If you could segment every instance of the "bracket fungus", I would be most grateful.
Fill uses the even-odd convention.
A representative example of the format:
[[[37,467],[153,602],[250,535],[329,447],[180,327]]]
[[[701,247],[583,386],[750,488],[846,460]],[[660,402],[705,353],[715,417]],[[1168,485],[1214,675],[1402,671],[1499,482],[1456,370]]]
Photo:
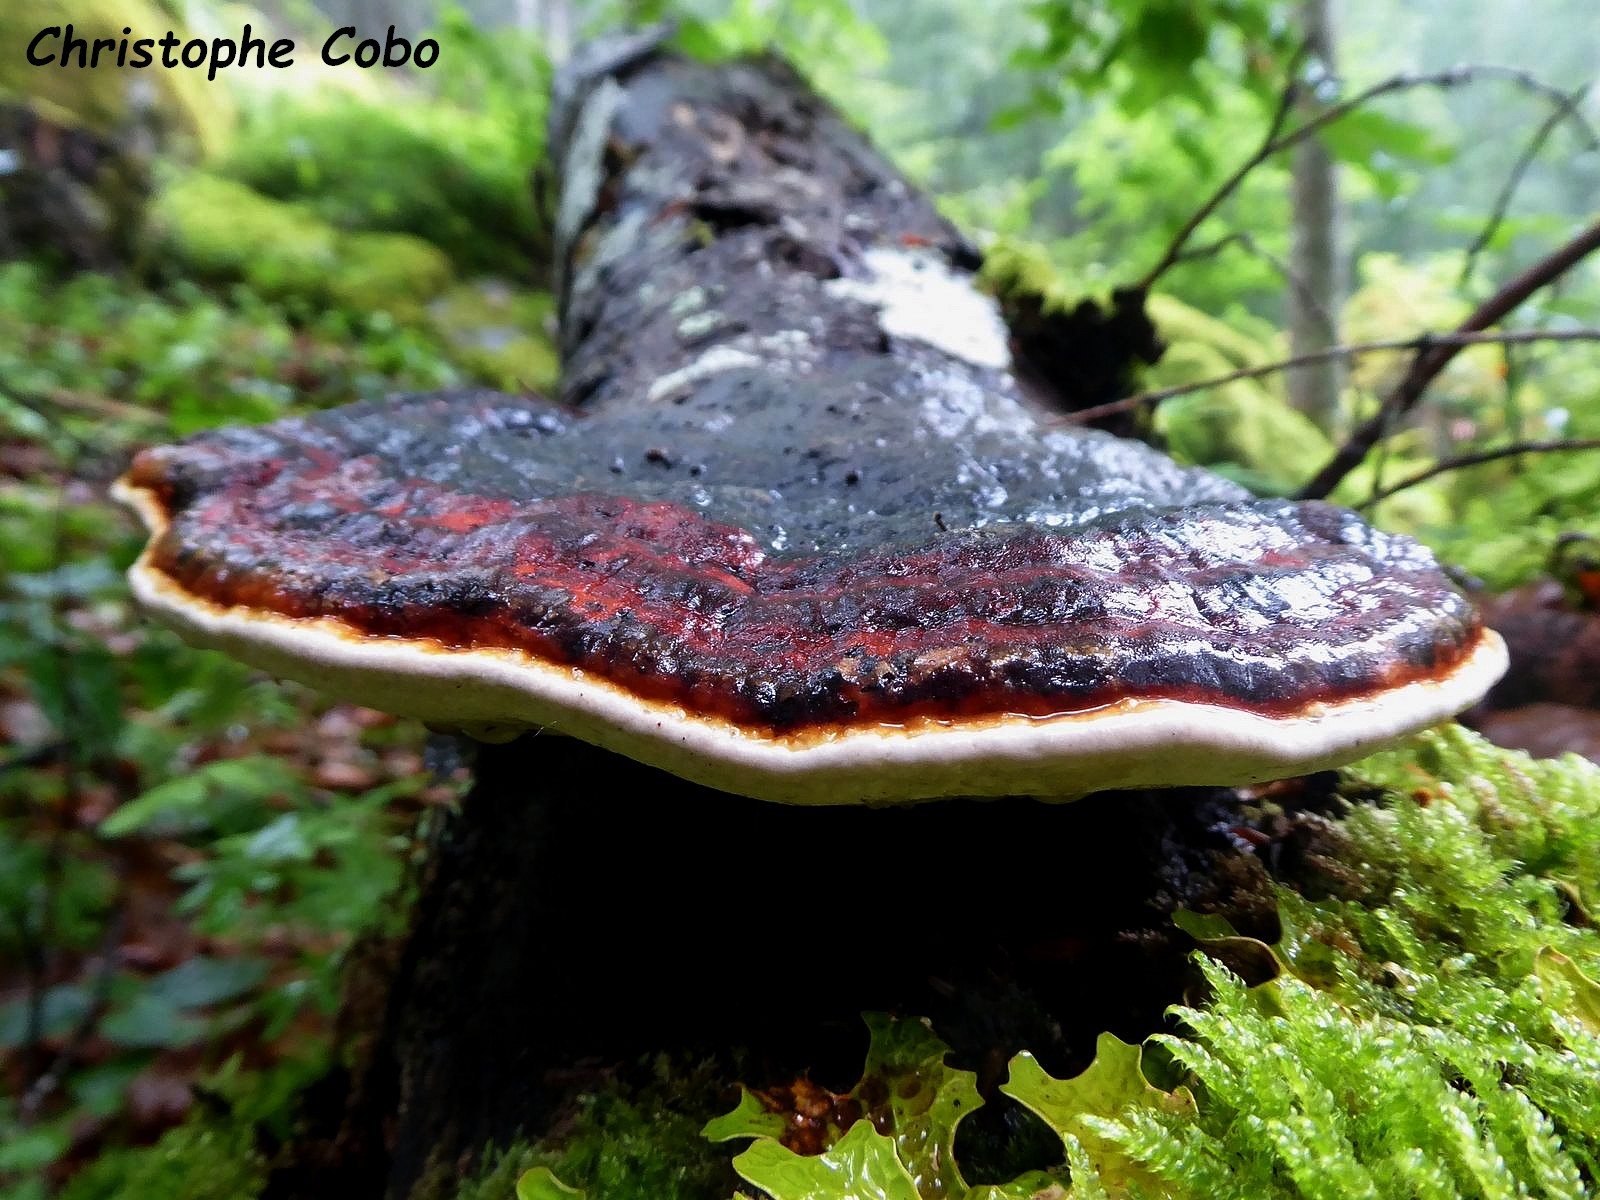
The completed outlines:
[[[144,607],[194,641],[364,704],[457,727],[563,731],[715,788],[790,803],[894,802],[953,795],[1035,794],[1055,798],[1126,786],[1243,783],[1333,766],[1468,707],[1503,671],[1504,649],[1424,548],[1329,505],[1264,499],[1131,440],[1043,423],[1039,399],[1012,369],[1005,328],[971,277],[977,253],[859,137],[772,60],[706,68],[642,48],[566,80],[554,124],[564,186],[558,207],[565,372],[561,403],[479,392],[400,396],[253,428],[223,429],[142,453],[119,486],[153,532],[131,580]]]

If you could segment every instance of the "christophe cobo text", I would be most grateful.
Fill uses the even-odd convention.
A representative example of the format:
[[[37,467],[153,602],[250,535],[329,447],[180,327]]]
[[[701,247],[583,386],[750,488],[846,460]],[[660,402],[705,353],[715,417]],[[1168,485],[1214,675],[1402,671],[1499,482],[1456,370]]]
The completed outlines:
[[[123,27],[121,38],[86,38],[76,34],[73,25],[45,27],[36,34],[27,48],[27,61],[34,66],[88,69],[113,65],[138,69],[149,67],[207,69],[207,80],[214,80],[218,70],[231,67],[282,68],[292,67],[296,44],[286,37],[269,43],[253,35],[249,24],[244,24],[241,38],[183,39],[169,29],[162,38],[133,37],[131,27]],[[321,46],[321,61],[332,67],[353,62],[360,68],[414,66],[426,69],[438,60],[439,44],[429,37],[413,43],[397,35],[391,24],[382,43],[375,38],[360,38],[355,26],[345,26],[332,33]]]

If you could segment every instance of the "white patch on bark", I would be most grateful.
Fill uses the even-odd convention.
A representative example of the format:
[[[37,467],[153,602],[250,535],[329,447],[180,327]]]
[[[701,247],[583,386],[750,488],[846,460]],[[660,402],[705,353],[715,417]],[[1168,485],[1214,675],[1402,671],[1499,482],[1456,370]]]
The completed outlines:
[[[835,279],[824,285],[831,294],[878,307],[881,328],[892,337],[922,342],[976,365],[997,370],[1007,369],[1011,362],[1006,331],[994,302],[974,289],[970,276],[952,272],[943,259],[935,254],[874,247],[863,256],[871,276],[866,279]]]
[[[658,400],[673,392],[725,371],[743,368],[754,368],[763,366],[763,360],[755,354],[724,345],[713,347],[682,368],[659,377],[651,384],[648,394],[650,401]]]
[[[743,337],[709,348],[687,365],[657,378],[651,385],[647,394],[648,400],[655,401],[722,372],[745,368],[762,368],[769,371],[802,374],[811,370],[814,364],[814,347],[809,334],[799,330],[786,330],[757,337]]]
[[[557,212],[556,237],[559,245],[569,248],[592,211],[603,182],[604,150],[611,125],[625,98],[625,90],[610,77],[597,86],[585,102],[578,117],[566,158],[562,189]]]

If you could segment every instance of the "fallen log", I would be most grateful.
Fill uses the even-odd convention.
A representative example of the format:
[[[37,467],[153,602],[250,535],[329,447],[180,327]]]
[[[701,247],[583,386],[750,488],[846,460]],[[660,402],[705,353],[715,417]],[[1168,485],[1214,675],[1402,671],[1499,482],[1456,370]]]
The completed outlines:
[[[976,250],[785,65],[770,59],[707,67],[661,55],[648,39],[614,43],[564,77],[553,119],[564,368],[561,403],[472,393],[398,398],[145,453],[123,484],[157,535],[132,576],[143,603],[197,640],[362,701],[499,739],[531,724],[559,732],[481,748],[472,795],[439,834],[401,959],[332,1142],[300,1157],[296,1179],[408,1197],[515,1136],[546,1131],[571,1084],[652,1053],[731,1055],[752,1082],[857,1066],[863,1008],[943,1015],[941,1034],[973,1065],[1028,1048],[1060,1074],[1082,1067],[1100,1030],[1141,1037],[1180,994],[1184,957],[1169,938],[1128,939],[1216,883],[1210,856],[1228,850],[1227,792],[1125,794],[1071,807],[1020,799],[867,809],[936,796],[1076,796],[1111,787],[1258,782],[1330,767],[1470,704],[1499,671],[1500,645],[1424,551],[1324,505],[1252,500],[1237,486],[1101,432],[1044,428],[1052,404],[1013,372],[1007,332],[972,282]],[[1027,869],[1026,847],[1084,848],[1071,871]],[[997,862],[1003,884],[967,882]]]

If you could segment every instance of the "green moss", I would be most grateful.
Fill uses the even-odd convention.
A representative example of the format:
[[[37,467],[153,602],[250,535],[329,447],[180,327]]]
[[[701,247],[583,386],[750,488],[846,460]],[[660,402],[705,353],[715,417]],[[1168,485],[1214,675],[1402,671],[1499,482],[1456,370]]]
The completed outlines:
[[[1318,900],[1281,888],[1280,976],[1251,988],[1220,964],[1202,959],[1209,999],[1174,1009],[1184,1033],[1151,1039],[1182,1071],[1194,1105],[1141,1104],[1081,1118],[1100,1140],[1156,1181],[1145,1194],[1174,1197],[1439,1197],[1591,1196],[1600,1176],[1600,934],[1586,921],[1600,869],[1600,770],[1579,759],[1536,761],[1453,726],[1431,732],[1346,770],[1344,787],[1351,796],[1382,794],[1383,803],[1357,805],[1328,832],[1338,854],[1335,894]],[[1117,1177],[1092,1165],[1102,1184]]]
[[[271,299],[299,301],[314,308],[330,306],[360,313],[388,311],[413,319],[422,316],[422,303],[446,288],[452,275],[449,260],[437,247],[419,237],[384,233],[342,233],[320,219],[307,207],[272,199],[231,180],[199,171],[176,176],[157,194],[148,216],[148,238],[154,251],[183,273],[213,283],[244,282],[254,293]]]
[[[1547,572],[1563,538],[1578,533],[1600,538],[1600,454],[1541,455],[1458,472],[1446,477],[1454,507],[1451,520],[1439,519],[1424,534],[1446,560],[1456,563],[1497,591],[1511,588]],[[1590,430],[1579,428],[1571,432],[1593,435]]]
[[[1070,304],[1074,298],[1068,295],[1061,272],[1052,260],[1048,248],[1039,243],[1013,237],[1001,239],[986,249],[978,278],[984,286],[1001,297],[1013,294],[1029,294],[1045,297],[1047,304],[1060,305]]]
[[[153,199],[147,219],[155,251],[196,278],[213,282],[245,281],[258,294],[272,298],[322,296],[325,280],[338,269],[338,234],[306,211],[267,198],[238,183],[198,171],[173,178]]]
[[[470,365],[487,384],[507,390],[553,392],[560,377],[559,356],[547,330],[551,329],[554,300],[548,293],[519,290],[499,283],[472,282],[454,286],[428,305],[430,324],[462,361]]]
[[[444,290],[451,281],[450,259],[434,245],[422,239],[404,234],[361,233],[344,236],[338,243],[339,268],[327,279],[327,292],[336,304],[356,312],[387,311],[418,312],[422,303]]]
[[[1172,456],[1183,462],[1211,467],[1246,484],[1258,493],[1290,495],[1332,457],[1332,445],[1308,418],[1263,390],[1242,382],[1175,397],[1160,406],[1155,424]],[[1172,369],[1162,374],[1174,377],[1197,378],[1224,373],[1233,368],[1206,361],[1202,346],[1177,345],[1169,351]]]
[[[756,1139],[736,1164],[743,1175],[779,1200],[843,1200],[860,1195],[904,1198],[1131,1200],[1388,1200],[1392,1197],[1591,1197],[1600,1181],[1600,938],[1588,917],[1600,894],[1600,768],[1575,757],[1540,762],[1448,725],[1346,769],[1341,785],[1352,806],[1322,829],[1320,871],[1302,871],[1306,892],[1277,884],[1283,937],[1273,948],[1241,938],[1219,917],[1182,917],[1203,948],[1194,1000],[1171,1010],[1179,1033],[1152,1037],[1141,1048],[1103,1037],[1095,1063],[1074,1079],[1053,1079],[1026,1053],[1013,1060],[1003,1090],[1058,1134],[1072,1179],[1070,1194],[1042,1175],[968,1192],[948,1158],[954,1126],[971,1107],[918,1102],[915,1138],[902,1141],[899,1114],[858,1124],[819,1158],[800,1158],[775,1141],[762,1106],[747,1102],[707,1131],[721,1137],[731,1129]],[[887,1091],[904,1098],[939,1097],[954,1075],[938,1052],[903,1057],[912,1075]],[[1275,977],[1250,987],[1218,960],[1238,955],[1244,942]]]
[[[99,66],[67,69],[33,67],[21,52],[42,28],[72,24],[75,35],[91,42],[100,38],[121,39],[125,27],[157,35],[172,28],[185,41],[190,35],[171,8],[157,0],[31,0],[0,4],[0,43],[15,50],[0,57],[0,96],[20,96],[41,110],[47,117],[69,127],[83,127],[111,140],[140,124],[153,126],[159,133],[185,136],[206,153],[222,147],[235,117],[230,89],[206,80],[205,73],[186,70],[131,70],[117,67],[114,56],[102,59]],[[60,43],[52,41],[44,50],[59,50]]]
[[[168,1132],[151,1147],[113,1151],[97,1158],[71,1179],[59,1194],[59,1200],[247,1200],[260,1194],[265,1182],[266,1163],[256,1146],[253,1130],[244,1123],[216,1124],[193,1121]]]
[[[1212,467],[1262,494],[1290,494],[1332,457],[1333,444],[1313,422],[1285,402],[1280,378],[1240,380],[1165,400],[1155,411],[1155,429],[1172,455],[1183,462]],[[1153,390],[1218,378],[1236,370],[1282,359],[1280,339],[1263,323],[1241,315],[1231,325],[1167,295],[1151,295],[1145,306],[1166,347],[1159,361],[1144,374],[1143,387]],[[1043,246],[1009,239],[987,251],[981,278],[1000,295],[1032,294],[1044,297],[1047,307],[1067,308],[1078,300]]]
[[[726,1152],[702,1139],[700,1130],[718,1108],[718,1085],[704,1068],[675,1073],[666,1062],[655,1065],[653,1077],[641,1086],[625,1085],[581,1097],[561,1133],[538,1143],[520,1143],[489,1157],[476,1176],[461,1185],[456,1200],[514,1200],[518,1177],[535,1166],[547,1167],[562,1182],[596,1200],[722,1200],[733,1193],[736,1180]]]
[[[390,96],[385,103],[363,102],[340,92],[280,98],[250,114],[219,170],[225,175],[277,200],[301,202],[317,219],[342,230],[405,233],[428,239],[464,268],[521,274],[530,271],[541,252],[541,232],[529,177],[540,148],[527,142],[526,130],[437,100],[423,104]]]

